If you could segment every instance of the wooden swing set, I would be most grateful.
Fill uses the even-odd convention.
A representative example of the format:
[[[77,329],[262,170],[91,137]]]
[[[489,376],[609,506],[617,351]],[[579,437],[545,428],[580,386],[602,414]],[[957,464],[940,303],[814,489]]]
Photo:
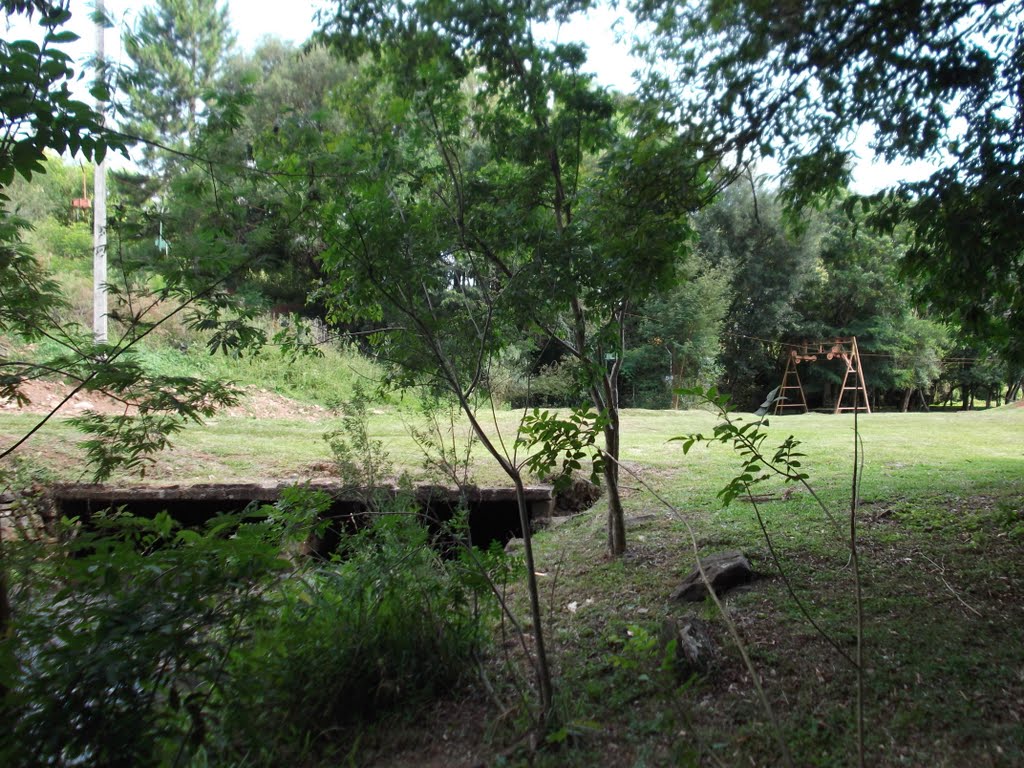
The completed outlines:
[[[839,358],[845,363],[846,369],[833,412],[860,411],[870,414],[871,410],[856,337],[836,338],[830,341],[806,342],[796,345],[786,345],[789,349],[785,369],[774,407],[774,415],[782,415],[789,409],[800,409],[804,414],[809,411],[797,367],[802,362],[815,362],[822,353],[830,360]],[[848,392],[853,394],[848,398],[853,402],[846,406]]]

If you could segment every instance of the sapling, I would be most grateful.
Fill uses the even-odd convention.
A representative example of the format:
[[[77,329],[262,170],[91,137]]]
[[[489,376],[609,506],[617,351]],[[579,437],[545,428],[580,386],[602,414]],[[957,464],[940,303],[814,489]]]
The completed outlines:
[[[858,764],[864,765],[864,730],[863,707],[864,674],[863,665],[863,600],[856,525],[860,482],[863,469],[862,448],[858,425],[858,402],[854,400],[854,446],[850,511],[848,519],[849,531],[847,541],[853,573],[854,588],[856,649],[853,657],[828,633],[815,620],[796,592],[778,557],[752,489],[758,484],[773,478],[780,478],[787,483],[798,483],[808,490],[830,523],[836,524],[836,519],[810,484],[801,459],[806,455],[798,450],[800,444],[791,434],[772,452],[765,449],[768,423],[767,415],[778,395],[778,389],[773,390],[755,413],[755,421],[742,421],[736,418],[728,397],[712,388],[705,392],[698,389],[681,390],[680,394],[699,397],[716,410],[721,419],[711,435],[695,434],[674,438],[682,442],[686,454],[696,443],[729,443],[741,459],[740,471],[718,493],[726,505],[742,494],[751,502],[763,536],[788,592],[800,611],[812,626],[856,672],[856,694],[855,717]]]

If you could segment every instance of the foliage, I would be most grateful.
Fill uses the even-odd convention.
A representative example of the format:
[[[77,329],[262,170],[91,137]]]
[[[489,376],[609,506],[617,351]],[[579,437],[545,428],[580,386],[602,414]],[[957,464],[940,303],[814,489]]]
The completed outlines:
[[[328,564],[282,557],[300,548],[331,502],[323,493],[292,489],[275,506],[212,519],[200,530],[182,529],[164,512],[149,520],[115,512],[85,522],[65,521],[68,549],[46,555],[43,543],[25,541],[3,545],[13,573],[11,636],[0,640],[0,679],[9,688],[1,709],[13,728],[0,749],[4,765],[181,765],[243,761],[273,765],[336,747],[336,728],[358,725],[464,680],[471,659],[481,651],[496,607],[481,569],[504,569],[504,556],[496,553],[444,560],[428,546],[428,531],[407,508],[398,506],[342,542],[339,557]]]
[[[133,355],[133,348],[158,326],[191,306],[197,324],[207,324],[230,304],[224,293],[213,290],[224,278],[224,261],[211,258],[204,271],[167,260],[162,291],[156,300],[139,278],[146,274],[138,259],[116,249],[108,292],[114,296],[112,318],[120,324],[120,337],[109,344],[94,344],[87,332],[60,317],[67,305],[57,282],[43,270],[21,238],[27,223],[5,211],[0,214],[0,292],[3,296],[0,330],[31,342],[47,338],[61,349],[42,362],[1,357],[3,395],[19,399],[22,382],[45,375],[66,377],[73,382],[73,392],[102,391],[126,403],[126,413],[117,417],[90,415],[80,421],[95,438],[86,443],[98,477],[107,477],[119,462],[136,468],[146,453],[166,445],[168,434],[213,412],[215,407],[233,402],[234,394],[230,386],[180,377],[161,377],[148,374]],[[70,84],[76,78],[68,56],[57,47],[72,41],[75,36],[61,29],[71,17],[63,2],[5,6],[8,11],[38,10],[46,34],[42,46],[30,41],[3,42],[0,51],[1,77],[12,81],[0,90],[6,140],[0,148],[0,181],[6,190],[17,172],[29,182],[37,172],[45,171],[46,151],[81,153],[87,159],[102,160],[108,148],[124,149],[123,141],[102,132],[102,117],[90,107],[71,98]],[[161,300],[178,302],[175,308],[154,319],[153,311]],[[217,341],[221,346],[251,341],[238,334]],[[1,451],[7,457],[42,424]],[[107,98],[103,84],[93,87],[93,96]],[[201,252],[215,257],[216,251],[208,247]]]
[[[906,232],[881,233],[868,227],[862,214],[845,211],[846,195],[825,210],[787,216],[775,191],[738,182],[698,217],[699,249],[716,267],[714,276],[729,282],[731,302],[723,320],[720,387],[742,406],[756,407],[760,393],[779,383],[782,359],[792,344],[810,343],[807,352],[818,352],[818,345],[839,337],[856,336],[873,401],[878,405],[907,407],[914,390],[929,390],[940,375],[940,365],[951,331],[939,324],[926,306],[919,306],[898,269],[907,245]],[[837,365],[820,357],[816,364],[801,366],[800,379],[811,406],[831,406],[843,374]],[[655,350],[642,347],[633,353],[629,370],[643,372],[644,358],[655,358]],[[685,283],[676,291],[695,290],[701,281]],[[681,310],[675,302],[664,309],[670,317]],[[694,310],[695,323],[711,314]],[[704,304],[712,307],[716,292],[711,292]],[[658,357],[662,365],[652,370],[664,371],[664,351]]]
[[[325,130],[334,133],[343,128],[343,113],[333,108],[340,87],[356,73],[358,67],[332,54],[325,46],[315,44],[300,48],[273,38],[264,38],[252,52],[230,57],[225,63],[219,87],[229,93],[249,93],[251,98],[244,110],[244,121],[238,132],[241,140],[264,144],[252,147],[253,159],[269,156],[272,151],[303,132],[312,133]],[[315,167],[312,182],[319,180]]]
[[[287,563],[280,558],[281,539],[290,516],[263,510],[264,520],[243,516],[215,517],[202,532],[181,530],[165,512],[150,520],[115,514],[90,521],[90,529],[75,530],[64,556],[39,557],[36,546],[26,542],[23,551],[6,545],[18,566],[12,592],[13,620],[4,676],[11,686],[4,702],[5,716],[13,723],[11,737],[3,743],[5,765],[73,765],[84,761],[94,765],[180,764],[200,751],[217,722],[218,697],[228,656],[249,636],[253,613],[261,601],[260,592]]]
[[[234,42],[226,5],[218,5],[218,0],[158,0],[155,7],[145,7],[140,15],[137,28],[124,39],[125,50],[135,66],[122,84],[128,98],[123,110],[127,119],[126,132],[146,141],[143,160],[150,170],[162,170],[165,174],[176,164],[164,148],[176,151],[186,149],[196,137],[205,101]]]
[[[91,256],[93,248],[93,234],[91,228],[85,223],[62,224],[51,217],[40,220],[36,220],[30,232],[26,233],[26,241],[34,252],[49,258],[49,264],[55,272],[62,268],[69,268],[81,271],[91,268]]]
[[[783,165],[786,194],[797,207],[844,186],[849,179],[853,133],[862,127],[872,130],[871,148],[885,161],[927,161],[934,169],[921,181],[907,182],[851,203],[871,208],[871,222],[887,231],[904,221],[910,226],[911,243],[902,261],[903,274],[912,277],[920,294],[968,330],[989,337],[1007,356],[1021,358],[1024,321],[1021,185],[1024,178],[1024,121],[1020,121],[1021,17],[1012,3],[947,2],[931,3],[806,0],[782,8],[757,0],[726,3],[695,3],[682,8],[653,0],[632,3],[642,21],[652,22],[655,32],[648,54],[679,67],[663,68],[650,87],[676,95],[682,112],[733,149],[741,159],[775,154]]]
[[[473,451],[480,441],[470,428],[459,423],[460,407],[448,397],[424,398],[418,410],[423,420],[422,426],[409,425],[408,432],[423,454],[423,468],[430,480],[462,489],[472,484],[473,464]]]
[[[998,398],[1002,385],[1006,383],[1008,390],[1020,379],[1020,369],[1009,365],[1005,361],[991,346],[980,343],[975,339],[958,334],[952,338],[950,358],[943,369],[940,385],[948,388],[948,398],[952,399],[958,389],[963,411],[975,407],[975,398],[984,398],[987,404]]]
[[[948,345],[948,333],[946,329],[933,321],[911,314],[903,317],[897,317],[891,322],[876,330],[877,345],[881,348],[890,350],[893,355],[889,373],[892,387],[904,389],[906,393],[901,410],[906,410],[909,405],[909,397],[915,390],[928,391],[942,374],[942,355]]]
[[[586,383],[579,361],[564,353],[555,342],[538,343],[529,337],[518,343],[512,342],[503,350],[490,367],[487,378],[488,391],[496,401],[513,409],[536,407],[564,407],[587,400]]]
[[[229,737],[228,752],[259,764],[276,765],[314,753],[349,748],[336,732],[368,720],[388,710],[449,689],[468,675],[469,663],[482,646],[495,603],[487,598],[488,585],[458,562],[443,562],[427,543],[427,530],[407,509],[374,516],[371,526],[342,541],[343,550],[335,561],[283,586],[270,600],[269,609],[260,613],[252,643],[235,653],[227,670],[225,729]]]
[[[763,448],[769,434],[764,429],[770,425],[766,416],[777,398],[777,389],[772,391],[755,414],[757,420],[745,421],[734,418],[730,398],[713,388],[706,391],[698,389],[684,390],[681,394],[702,399],[714,408],[722,418],[710,435],[698,433],[672,439],[681,441],[684,454],[688,453],[695,444],[716,442],[730,444],[741,462],[740,471],[728,481],[718,494],[726,506],[738,497],[750,494],[753,486],[778,476],[788,483],[805,483],[809,476],[804,470],[801,459],[807,455],[797,450],[801,442],[791,435],[786,437],[770,455]]]
[[[632,407],[664,408],[671,397],[672,407],[678,407],[678,397],[673,391],[681,387],[714,384],[723,372],[719,360],[722,350],[722,331],[728,310],[731,273],[726,265],[711,266],[701,258],[680,267],[682,274],[674,287],[654,295],[637,310],[641,318],[629,330],[622,372],[628,391],[623,393]]]
[[[530,413],[524,415],[517,444],[529,449],[537,449],[526,458],[526,466],[539,478],[552,478],[556,489],[566,488],[571,482],[574,473],[584,469],[583,461],[589,464],[590,482],[597,483],[606,461],[596,443],[597,436],[606,424],[606,417],[593,412],[588,406],[572,409],[566,417],[546,410],[535,409]]]
[[[392,474],[392,464],[382,441],[371,437],[369,430],[369,411],[370,399],[363,387],[357,384],[353,390],[351,398],[340,405],[341,417],[341,427],[325,434],[324,439],[329,445],[335,463],[335,467],[345,487],[368,495],[368,500],[372,500]]]
[[[24,220],[0,213],[0,288],[3,298],[0,308],[0,331],[7,333],[19,333],[30,339],[38,339],[43,335],[42,331],[50,325],[51,315],[64,307],[65,303],[57,283],[41,266],[22,240],[22,232],[30,225]],[[15,396],[20,379],[8,369],[5,373],[5,397]]]
[[[92,411],[73,418],[72,423],[88,436],[82,443],[93,469],[93,478],[97,483],[109,479],[115,470],[138,471],[144,476],[146,466],[153,463],[156,454],[170,446],[170,436],[181,431],[188,422],[199,423],[203,417],[211,417],[220,408],[238,403],[236,391],[220,382],[177,377],[153,377],[128,369],[130,381],[95,382],[107,393],[119,394],[137,410],[137,414],[106,416]],[[118,369],[117,374],[125,375],[125,371]]]
[[[713,162],[661,121],[655,108],[606,93],[583,71],[584,49],[577,43],[544,44],[532,34],[533,25],[569,14],[576,6],[556,3],[499,11],[492,3],[402,4],[341,3],[320,36],[350,60],[366,62],[344,100],[347,133],[321,139],[305,157],[324,174],[346,178],[339,195],[317,207],[315,225],[325,243],[324,264],[330,272],[336,320],[360,318],[386,324],[389,333],[378,336],[381,351],[400,366],[407,381],[425,376],[448,388],[461,375],[460,389],[474,390],[480,360],[491,362],[528,330],[553,339],[578,362],[593,409],[607,413],[605,452],[617,456],[618,382],[626,317],[653,289],[671,282],[690,235],[688,212],[714,194],[707,175]],[[612,510],[609,546],[617,554],[626,547],[615,462],[604,469]],[[441,372],[429,359],[440,350],[452,363]]]
[[[71,85],[77,77],[70,56],[59,47],[78,38],[62,28],[72,16],[65,2],[31,2],[33,3],[4,3],[3,8],[8,14],[23,13],[31,17],[37,12],[44,35],[41,44],[28,40],[0,41],[0,102],[3,118],[0,124],[0,200],[5,206],[0,213],[0,293],[3,297],[0,313],[0,331],[22,333],[30,337],[38,337],[42,329],[48,327],[51,315],[63,305],[56,283],[43,272],[35,258],[24,245],[22,236],[28,222],[9,213],[6,207],[10,200],[7,190],[18,174],[27,182],[47,170],[47,151],[81,153],[87,158],[103,159],[109,147],[124,150],[122,144],[103,135],[101,117],[90,106],[72,97]],[[5,395],[13,395],[19,380],[15,371],[6,370],[4,379]],[[104,89],[99,84],[92,95],[104,95]]]
[[[72,200],[81,197],[91,198],[94,169],[91,163],[68,163],[60,156],[52,152],[46,152],[42,164],[43,170],[34,174],[30,180],[17,175],[4,191],[8,199],[4,205],[9,211],[35,223],[48,218],[60,224],[68,224],[83,218],[87,224],[91,217],[89,209],[83,212],[72,208]]]
[[[880,233],[867,227],[861,215],[850,215],[838,205],[818,215],[819,237],[815,269],[805,282],[794,306],[799,331],[804,339],[815,340],[856,335],[868,384],[876,394],[897,391],[905,402],[908,390],[929,388],[939,376],[939,366],[945,347],[945,330],[930,318],[926,308],[917,310],[909,288],[899,274],[899,262],[907,247],[906,232]],[[843,379],[835,367],[814,365],[803,376],[808,389],[823,388],[823,405],[829,405],[830,394]]]
[[[309,231],[292,225],[280,226],[281,212],[316,203],[321,195],[329,194],[337,179],[326,177],[314,154],[282,164],[281,157],[299,145],[317,141],[324,132],[335,134],[345,130],[344,110],[337,107],[338,93],[358,68],[317,45],[301,49],[268,37],[250,54],[241,54],[227,59],[218,86],[220,101],[238,100],[240,120],[227,132],[206,132],[203,138],[204,153],[218,160],[217,174],[222,184],[238,188],[245,199],[249,225],[260,223],[266,233],[257,238],[243,234],[249,248],[261,251],[258,263],[245,276],[246,290],[255,291],[265,305],[280,313],[282,309],[324,318],[327,306],[314,295],[324,276],[318,256],[325,245]],[[281,172],[284,184],[274,177]],[[210,214],[199,210],[200,218]]]
[[[259,316],[268,311],[289,317],[276,328],[273,340],[297,354],[313,354],[323,334],[314,334],[308,321],[293,316],[305,311],[301,300],[319,276],[312,263],[321,246],[297,223],[304,206],[277,179],[257,166],[249,110],[262,92],[252,84],[261,80],[236,61],[242,75],[233,70],[229,79],[206,104],[205,119],[189,140],[189,164],[182,163],[167,172],[160,198],[148,201],[140,210],[127,205],[113,227],[126,273],[147,275],[162,301],[189,292],[202,295],[202,311],[189,313],[192,327],[207,333],[211,351],[224,352],[257,351],[272,340]],[[163,247],[139,247],[138,242],[162,240]],[[270,137],[270,125],[261,126]]]
[[[893,318],[910,311],[911,299],[908,289],[898,275],[898,263],[907,245],[900,234],[877,233],[865,226],[861,216],[851,217],[838,205],[819,214],[817,223],[819,234],[813,270],[809,271],[796,302],[796,308],[803,319],[800,330],[809,338],[857,335],[866,347],[871,348],[870,329],[884,319]]]
[[[761,393],[776,383],[782,341],[790,339],[801,323],[794,307],[801,289],[813,274],[816,254],[816,237],[811,227],[795,233],[787,224],[778,198],[763,187],[740,180],[731,185],[720,198],[697,217],[700,250],[706,260],[730,277],[728,310],[724,316],[721,362],[723,376],[720,386],[733,395],[734,401],[744,407],[756,407]]]
[[[124,145],[103,134],[102,119],[90,106],[73,97],[71,85],[77,78],[70,56],[59,47],[78,39],[74,34],[62,28],[72,16],[66,1],[39,0],[31,3],[5,1],[2,6],[6,14],[39,12],[39,25],[44,32],[42,44],[27,40],[0,40],[0,101],[3,105],[2,135],[0,139],[0,186],[6,188],[18,174],[30,181],[36,173],[46,173],[46,151],[76,154],[80,152],[88,159],[102,160],[109,148],[124,150]],[[106,89],[101,83],[91,89],[93,97],[106,96]]]

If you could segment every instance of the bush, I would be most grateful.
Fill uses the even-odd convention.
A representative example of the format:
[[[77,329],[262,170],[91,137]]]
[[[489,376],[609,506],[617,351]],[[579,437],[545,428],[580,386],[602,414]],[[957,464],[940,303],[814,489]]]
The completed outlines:
[[[338,743],[338,728],[363,722],[397,706],[440,692],[460,680],[485,635],[493,603],[480,568],[459,557],[444,560],[428,546],[428,532],[408,510],[375,516],[370,527],[344,540],[338,558],[330,564],[281,555],[297,551],[330,502],[326,495],[296,491],[273,507],[214,519],[201,531],[181,530],[165,512],[150,520],[119,514],[99,518],[91,532],[72,525],[74,536],[65,550],[38,542],[4,543],[3,561],[11,578],[11,635],[0,639],[0,713],[9,731],[0,746],[0,766],[89,766],[280,764]]]
[[[282,586],[273,605],[267,606],[252,643],[234,656],[227,674],[232,686],[226,690],[226,731],[234,741],[226,747],[234,758],[245,754],[248,760],[273,766],[299,757],[305,751],[328,752],[339,730],[365,721],[400,704],[407,705],[451,688],[464,676],[473,655],[485,638],[485,616],[477,610],[486,585],[475,568],[462,569],[457,561],[445,561],[428,546],[427,530],[410,511],[375,515],[370,526],[343,542],[343,549],[336,560]],[[254,744],[261,745],[258,757],[251,751]],[[494,603],[487,594],[485,605]]]
[[[78,222],[63,224],[49,216],[33,222],[33,228],[26,239],[40,255],[50,256],[50,266],[56,272],[62,272],[71,269],[85,273],[92,268],[93,234],[91,225],[86,222]]]
[[[78,533],[64,558],[27,543],[24,548],[37,556],[31,562],[22,558],[12,581],[12,634],[4,644],[2,673],[9,690],[3,701],[3,718],[12,726],[0,752],[0,764],[121,766],[178,764],[202,748],[208,732],[217,725],[214,692],[224,683],[223,664],[233,649],[247,641],[249,617],[262,600],[260,591],[287,562],[280,559],[280,524],[271,519],[253,523],[240,516],[215,519],[203,534],[179,530],[165,512],[151,520],[117,515],[99,522],[99,531]]]

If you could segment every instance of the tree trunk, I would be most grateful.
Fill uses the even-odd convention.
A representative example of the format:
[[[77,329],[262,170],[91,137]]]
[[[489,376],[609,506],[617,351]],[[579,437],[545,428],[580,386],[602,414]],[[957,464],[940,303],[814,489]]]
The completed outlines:
[[[620,435],[620,420],[618,378],[625,350],[624,323],[627,307],[624,303],[618,310],[616,319],[619,330],[614,361],[603,378],[603,392],[608,423],[604,430],[605,448],[608,458],[605,462],[603,474],[607,485],[608,503],[608,537],[609,553],[613,556],[621,556],[626,550],[626,538],[624,516],[619,484]]]
[[[669,355],[670,362],[669,377],[669,384],[671,395],[671,406],[672,410],[678,410],[680,406],[680,396],[678,393],[678,389],[683,386],[683,361],[672,348],[672,343],[668,341],[667,348]]]
[[[913,387],[906,389],[903,397],[901,407],[900,409],[901,413],[905,413],[908,411],[911,398],[915,390]]]
[[[529,516],[529,510],[521,471],[504,455],[500,452],[477,419],[465,393],[455,385],[453,380],[452,390],[458,398],[461,409],[469,421],[472,429],[482,445],[498,463],[507,476],[512,480],[516,491],[517,505],[522,534],[527,586],[529,598],[535,657],[534,663],[541,709],[538,724],[542,732],[546,729],[552,713],[553,699],[553,686],[546,653],[541,612],[539,588],[532,547],[532,533]]]
[[[615,319],[619,327],[614,357],[609,367],[602,348],[597,349],[597,360],[591,362],[605,367],[599,378],[595,373],[590,385],[591,403],[597,412],[605,414],[609,422],[603,430],[606,457],[603,472],[608,498],[608,539],[609,553],[614,556],[622,555],[626,548],[624,516],[618,481],[619,475],[619,433],[620,427],[618,379],[625,347],[624,323],[627,307],[624,303],[616,312]],[[586,325],[582,308],[577,301],[573,305],[575,324],[574,333],[578,350],[586,350]]]
[[[550,671],[547,660],[540,606],[540,598],[532,547],[532,535],[527,500],[520,472],[510,473],[515,485],[520,522],[523,534],[523,545],[527,577],[536,659],[535,667],[541,706],[540,723],[541,731],[545,729],[552,711],[553,699],[553,692]]]
[[[619,486],[619,412],[617,407],[608,407],[608,423],[604,430],[606,459],[604,463],[603,475],[606,483],[608,500],[608,541],[609,553],[614,556],[622,555],[626,549],[626,537],[624,521],[624,511],[622,505]]]
[[[926,413],[930,412],[929,400],[925,397],[924,390],[920,389],[918,391],[923,409]]]
[[[673,410],[678,410],[680,405],[680,399],[677,390],[683,386],[683,378],[684,374],[682,361],[677,359],[673,362],[672,375],[673,405]]]
[[[1004,400],[1008,403],[1016,400],[1022,383],[1021,379],[1009,384]]]

